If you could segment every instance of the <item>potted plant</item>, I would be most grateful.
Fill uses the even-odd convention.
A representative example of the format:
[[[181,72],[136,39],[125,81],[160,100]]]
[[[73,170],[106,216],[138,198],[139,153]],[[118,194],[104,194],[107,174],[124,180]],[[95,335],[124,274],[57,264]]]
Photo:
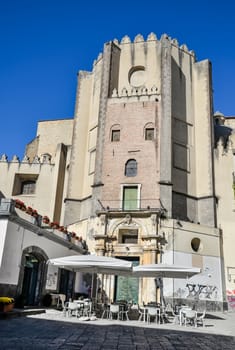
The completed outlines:
[[[26,213],[30,215],[32,215],[33,211],[33,208],[29,206],[28,206],[26,210]]]
[[[59,224],[58,222],[51,222],[50,224],[51,228],[56,229],[58,229],[60,225]]]
[[[42,221],[43,223],[48,224],[50,223],[50,220],[48,216],[43,216]]]
[[[12,311],[12,310],[14,306],[14,299],[9,297],[0,297],[0,311],[3,312],[7,312]]]
[[[37,218],[39,214],[38,214],[37,210],[33,209],[32,214],[31,215],[36,218]]]
[[[15,202],[15,207],[17,208],[25,211],[26,210],[26,206],[25,206],[24,202],[18,199],[16,199]]]

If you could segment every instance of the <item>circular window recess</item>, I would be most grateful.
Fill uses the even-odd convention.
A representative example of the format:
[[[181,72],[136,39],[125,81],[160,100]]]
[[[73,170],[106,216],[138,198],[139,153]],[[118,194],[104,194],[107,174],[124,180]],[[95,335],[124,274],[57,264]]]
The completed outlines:
[[[138,67],[133,67],[129,72],[129,81],[130,85],[137,88],[140,87],[144,85],[146,81],[146,75],[145,68],[142,66],[136,66]]]
[[[193,251],[197,252],[202,250],[202,244],[200,239],[198,238],[193,238],[191,242],[191,246]]]

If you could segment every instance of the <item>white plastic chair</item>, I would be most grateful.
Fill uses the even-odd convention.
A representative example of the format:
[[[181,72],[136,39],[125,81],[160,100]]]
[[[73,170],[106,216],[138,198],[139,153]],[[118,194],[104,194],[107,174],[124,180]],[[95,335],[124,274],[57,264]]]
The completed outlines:
[[[68,302],[67,309],[67,315],[70,316],[76,315],[74,316],[78,317],[79,316],[79,312],[78,314],[79,309],[78,304],[74,302]]]
[[[66,295],[64,294],[60,294],[59,297],[60,302],[61,300],[61,305],[64,310],[65,305]],[[58,308],[58,305],[57,306]]]
[[[125,315],[127,321],[129,321],[128,311],[129,313],[131,309],[131,306],[133,305],[129,304],[127,305],[122,305],[121,307],[121,311],[120,309],[119,314],[122,321],[124,318]]]
[[[184,317],[184,321],[183,321],[185,326],[189,325],[187,324],[194,325],[196,328],[197,326],[197,312],[194,310],[190,310],[186,309],[183,311]]]
[[[147,310],[147,322],[150,323],[151,317],[155,319],[153,320],[156,322],[159,320],[160,323],[160,309],[158,308],[152,307],[148,307]]]
[[[138,305],[136,305],[139,313],[139,316],[138,321],[144,320],[143,321],[145,322],[146,321],[145,317],[146,317],[147,310],[145,306],[141,307]],[[133,307],[134,309],[134,304]]]
[[[204,310],[202,314],[199,316],[197,316],[196,321],[196,325],[199,325],[204,326],[204,319],[206,315],[206,310]]]
[[[183,325],[184,323],[184,317],[185,319],[184,315],[186,310],[191,310],[189,311],[193,310],[188,306],[182,306],[179,311],[179,319],[180,325]]]
[[[171,321],[175,324],[179,324],[179,315],[175,314],[175,313],[171,304],[167,304],[165,311],[166,316],[169,321],[173,320]]]
[[[111,304],[110,307],[109,314],[109,318],[112,319],[113,319],[113,315],[116,315],[117,319],[118,320],[119,320],[119,316],[120,308],[118,304]]]
[[[89,317],[91,315],[92,305],[91,301],[84,301],[83,312],[83,316],[87,316]]]

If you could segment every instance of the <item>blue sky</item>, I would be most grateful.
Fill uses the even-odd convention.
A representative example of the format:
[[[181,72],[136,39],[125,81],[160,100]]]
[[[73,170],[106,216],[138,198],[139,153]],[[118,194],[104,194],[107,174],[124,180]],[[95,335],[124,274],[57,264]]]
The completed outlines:
[[[0,155],[6,153],[10,161],[14,153],[22,159],[24,152],[25,145],[33,139],[36,133],[37,121],[73,117],[75,101],[77,74],[78,70],[91,70],[93,61],[103,49],[103,44],[115,38],[119,40],[126,34],[130,36],[131,40],[139,33],[143,35],[145,40],[150,32],[154,32],[158,38],[165,32],[172,38],[176,38],[180,44],[186,44],[190,50],[194,50],[198,60],[208,59],[212,62],[214,97],[214,111],[219,110],[226,115],[235,116],[234,98],[235,94],[235,47],[234,43],[235,29],[235,2],[227,0],[222,2],[210,0],[199,1],[181,0],[169,0],[164,2],[156,0],[140,1],[112,1],[52,0],[0,0],[0,43],[1,47],[0,64],[0,115],[1,119],[0,136]]]

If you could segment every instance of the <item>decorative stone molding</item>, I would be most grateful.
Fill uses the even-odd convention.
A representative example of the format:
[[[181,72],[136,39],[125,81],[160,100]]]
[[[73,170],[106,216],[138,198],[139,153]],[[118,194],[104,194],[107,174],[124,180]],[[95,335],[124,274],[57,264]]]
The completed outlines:
[[[152,225],[155,227],[157,223],[157,215],[156,214],[152,214],[151,217]]]
[[[51,155],[46,153],[47,154],[43,154],[41,158],[42,158],[42,163],[46,164],[50,164],[51,162]]]
[[[40,162],[40,158],[37,156],[35,156],[32,163],[35,164],[39,164]]]
[[[123,222],[123,223],[128,225],[132,224],[132,218],[130,214],[127,214]]]
[[[100,222],[102,226],[104,226],[106,221],[106,215],[102,214],[101,216],[100,214]]]
[[[143,97],[141,96],[149,97],[153,95],[161,96],[160,95],[160,93],[156,91],[159,89],[154,85],[151,89],[148,89],[148,88],[144,86],[140,87],[132,88],[129,90],[125,87],[124,86],[119,94],[118,90],[116,88],[113,90],[111,98],[115,99],[116,98],[133,97]]]

